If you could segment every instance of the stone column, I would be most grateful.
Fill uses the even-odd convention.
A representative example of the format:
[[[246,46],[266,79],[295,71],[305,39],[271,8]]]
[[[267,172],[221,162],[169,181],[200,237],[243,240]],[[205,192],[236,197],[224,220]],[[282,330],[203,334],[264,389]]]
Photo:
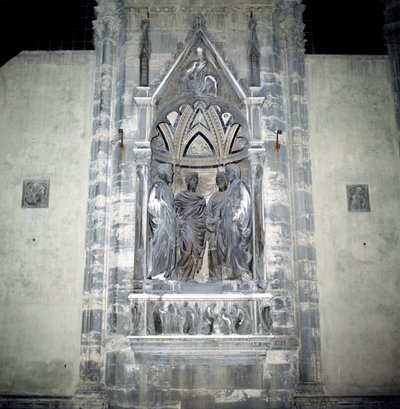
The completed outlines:
[[[384,32],[388,54],[391,62],[392,74],[392,83],[395,96],[396,115],[398,127],[400,129],[400,3],[395,0],[384,0],[384,17],[385,21],[384,26]],[[400,138],[400,131],[399,133]]]
[[[145,87],[139,86],[137,90],[138,95],[134,99],[137,105],[138,119],[138,133],[137,137],[139,140],[143,140],[150,141],[150,136],[149,134],[151,129],[152,123],[153,101],[152,97],[148,96],[150,89],[149,87]]]
[[[99,0],[96,8],[97,18],[94,24],[96,40],[96,76],[93,117],[93,131],[89,183],[88,214],[86,248],[86,261],[83,308],[80,380],[81,378],[80,392],[84,394],[93,393],[97,396],[103,388],[103,371],[102,342],[104,331],[103,317],[105,313],[104,296],[106,281],[108,241],[107,220],[109,188],[109,172],[111,152],[111,142],[116,130],[114,114],[115,86],[117,71],[115,62],[121,30],[121,21],[123,13],[122,1]]]
[[[134,272],[134,280],[133,284],[134,290],[140,290],[143,280],[147,275],[147,240],[147,208],[150,173],[150,168],[151,152],[150,143],[146,141],[136,141],[134,149],[134,158],[136,165],[136,178],[135,223],[135,249]]]
[[[250,164],[251,190],[253,206],[253,278],[260,284],[266,282],[266,273],[264,270],[264,217],[263,210],[264,206],[263,201],[263,168],[265,160],[265,148],[262,137],[261,113],[265,98],[259,95],[263,88],[253,86],[249,88],[252,95],[245,100],[247,111],[247,120],[249,125],[250,139],[248,154]]]
[[[251,180],[251,190],[254,207],[253,208],[253,277],[257,282],[258,284],[263,286],[266,281],[266,273],[264,267],[264,223],[263,181],[263,168],[266,156],[265,151],[265,144],[261,141],[251,141],[248,152],[248,156],[250,164]]]
[[[150,171],[151,157],[150,132],[152,123],[153,101],[149,94],[150,88],[139,86],[137,89],[137,95],[134,99],[137,105],[138,127],[137,139],[134,148],[134,158],[136,169],[136,180],[135,221],[135,247],[134,276],[133,289],[137,291],[141,289],[143,279],[147,276],[147,205],[149,184],[151,178]]]
[[[291,198],[293,237],[293,257],[298,294],[297,299],[297,323],[300,340],[299,363],[299,390],[317,391],[321,383],[321,366],[319,308],[314,240],[314,230],[312,192],[311,165],[309,150],[308,115],[304,86],[305,78],[305,57],[302,15],[304,8],[300,0],[281,0],[276,7],[280,43],[285,94],[284,98],[287,121],[287,139],[290,171]]]
[[[262,138],[261,113],[262,107],[265,101],[265,97],[257,96],[261,91],[263,89],[260,87],[250,87],[251,96],[246,99],[247,113],[247,117],[250,129],[249,129],[251,136],[251,140],[261,140]]]

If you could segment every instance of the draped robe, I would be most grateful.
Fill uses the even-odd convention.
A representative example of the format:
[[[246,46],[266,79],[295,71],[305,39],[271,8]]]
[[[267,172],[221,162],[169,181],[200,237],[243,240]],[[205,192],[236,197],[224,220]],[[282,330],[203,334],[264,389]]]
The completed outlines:
[[[209,271],[211,280],[222,280],[222,268],[225,262],[225,246],[221,228],[222,211],[225,204],[226,191],[216,191],[210,198],[207,205],[206,220],[206,226],[208,231],[209,253]]]
[[[148,215],[150,231],[149,260],[149,272],[148,277],[152,277],[163,273],[165,277],[169,277],[175,266],[176,232],[176,216],[173,192],[169,185],[161,180],[157,180],[152,186],[149,194],[148,207]]]
[[[204,252],[205,238],[205,215],[206,203],[204,197],[196,192],[186,191],[177,194],[175,200],[175,204],[177,215],[179,234],[179,258],[177,262],[176,268],[179,280],[193,280],[196,274],[200,271]]]
[[[221,228],[226,248],[225,263],[226,263],[224,268],[228,275],[228,278],[233,279],[252,278],[251,266],[252,262],[252,203],[249,190],[245,182],[239,179],[235,179],[230,184],[226,192],[226,200],[222,214],[222,219]]]

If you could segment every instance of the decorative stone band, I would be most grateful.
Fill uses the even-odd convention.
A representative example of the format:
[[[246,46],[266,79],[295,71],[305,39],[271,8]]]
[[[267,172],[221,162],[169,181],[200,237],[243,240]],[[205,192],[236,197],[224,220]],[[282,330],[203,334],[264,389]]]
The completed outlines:
[[[251,335],[264,335],[271,334],[273,326],[271,303],[272,295],[267,293],[249,294],[193,294],[131,294],[129,298],[131,305],[131,314],[130,337],[138,337],[142,338],[158,336],[177,337],[202,337],[206,336],[212,338],[229,337],[247,337]]]

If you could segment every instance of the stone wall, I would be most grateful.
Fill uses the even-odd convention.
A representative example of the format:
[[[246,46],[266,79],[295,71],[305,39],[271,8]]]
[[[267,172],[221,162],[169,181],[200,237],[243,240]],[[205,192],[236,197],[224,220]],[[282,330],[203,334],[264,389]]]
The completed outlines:
[[[0,143],[1,159],[0,264],[0,346],[0,395],[70,395],[75,393],[79,380],[79,352],[81,325],[82,295],[85,254],[85,235],[89,153],[91,130],[93,75],[93,52],[24,52],[0,68]],[[42,208],[21,207],[23,180],[49,180],[49,206]]]
[[[399,249],[400,219],[399,152],[393,91],[391,87],[390,64],[386,57],[354,56],[306,56],[307,82],[315,214],[317,260],[320,297],[322,357],[325,391],[329,394],[400,394],[399,344],[400,335],[396,324],[400,318],[398,305],[400,256]],[[369,186],[370,211],[349,213],[345,186],[364,184]]]
[[[98,234],[93,236],[93,263],[88,265],[87,277],[96,277],[85,290],[87,317],[82,361],[89,390],[104,379],[110,406],[114,408],[128,406],[132,407],[233,408],[291,408],[294,392],[299,385],[319,384],[319,364],[318,298],[316,293],[313,239],[313,218],[307,124],[307,111],[304,101],[304,55],[301,25],[302,6],[295,2],[280,1],[253,8],[251,2],[230,6],[222,4],[195,8],[183,1],[177,6],[165,4],[147,9],[136,2],[115,2],[112,7],[103,3],[99,5],[97,62],[104,73],[97,81],[99,115],[92,153],[93,164],[97,163],[112,184],[102,187],[97,175],[93,173],[93,203],[103,203],[91,214]],[[164,120],[168,108],[177,109],[174,104],[196,103],[194,95],[181,101],[179,71],[193,53],[198,38],[218,71],[218,96],[200,96],[208,103],[222,101],[225,108],[248,121],[248,181],[260,203],[261,242],[265,238],[265,247],[257,255],[261,270],[260,279],[249,285],[234,282],[229,285],[185,285],[146,282],[146,211],[148,187],[152,183],[150,142],[158,120]],[[192,334],[172,329],[173,311],[188,304],[188,308],[204,310],[212,299],[221,310],[232,303],[252,300],[252,292],[271,299],[273,329],[267,333],[229,334],[215,333],[205,337],[196,324]],[[260,87],[249,88],[248,44],[250,35],[249,22],[252,11],[256,19],[261,52]],[[142,39],[148,35],[151,46],[149,72],[150,86],[139,86],[139,58]],[[152,327],[151,317],[159,302],[164,302],[169,312],[161,320],[165,331],[161,334]],[[116,137],[118,127],[124,130],[124,146],[112,145],[105,137],[108,130],[110,140]],[[277,129],[283,129],[284,139],[278,149],[275,141]],[[138,324],[137,312],[150,322]],[[149,19],[148,34],[141,29]],[[107,299],[101,298],[103,288],[107,293]],[[110,197],[108,209],[104,196]],[[132,304],[126,302],[129,292]],[[301,307],[295,304],[299,296]]]
[[[396,321],[397,281],[400,191],[397,180],[400,168],[395,113],[388,60],[382,57],[341,57],[309,56],[304,63],[301,17],[302,7],[297,1],[268,2],[257,7],[237,1],[193,8],[183,0],[177,6],[166,3],[159,7],[128,1],[99,1],[95,52],[23,53],[0,70],[0,146],[6,160],[0,165],[3,175],[1,258],[1,358],[0,395],[19,395],[0,400],[7,407],[103,407],[210,409],[264,408],[319,407],[365,407],[384,404],[394,408],[398,400],[363,397],[397,393],[399,381]],[[261,203],[258,222],[263,223],[258,239],[266,241],[257,254],[261,275],[251,282],[187,283],[144,281],[145,266],[147,189],[151,181],[150,162],[151,158],[150,133],[176,95],[174,61],[184,61],[196,44],[190,36],[195,16],[201,10],[207,22],[199,36],[217,65],[231,108],[249,121],[248,181]],[[205,334],[199,319],[190,331],[177,330],[172,321],[174,308],[204,311],[212,300],[220,312],[227,306],[249,307],[249,330]],[[248,88],[248,26],[251,10],[257,21],[257,32],[261,54],[260,87]],[[21,208],[23,180],[49,180],[49,207]],[[142,21],[148,18],[151,47],[150,87],[139,87],[139,49],[143,36]],[[353,205],[346,195],[357,187],[369,187],[369,207]],[[161,319],[164,331],[161,335],[151,320],[152,312],[163,301],[170,311]],[[271,325],[263,326],[260,305],[269,308]],[[322,363],[321,367],[319,316],[321,320]],[[20,396],[41,394],[41,399]],[[189,44],[185,55],[180,43]]]

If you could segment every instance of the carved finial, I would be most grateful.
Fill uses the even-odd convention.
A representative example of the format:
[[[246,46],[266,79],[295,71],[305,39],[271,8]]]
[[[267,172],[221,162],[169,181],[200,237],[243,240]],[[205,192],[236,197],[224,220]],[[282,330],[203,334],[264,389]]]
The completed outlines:
[[[141,20],[141,24],[142,34],[140,42],[140,86],[149,86],[149,63],[151,52],[151,44],[149,38],[149,34],[148,34],[150,23],[149,18]],[[146,15],[149,15],[148,10]]]
[[[249,26],[250,31],[249,48],[248,50],[250,67],[250,86],[260,86],[260,45],[258,39],[256,30],[257,24],[256,20],[253,17],[253,11],[251,11],[248,27]]]
[[[199,31],[201,31],[208,36],[211,41],[210,35],[208,32],[206,25],[206,20],[202,13],[197,13],[194,17],[192,27],[187,36],[185,40],[186,43],[190,41],[196,36]]]
[[[195,17],[194,24],[193,26],[194,30],[200,30],[200,29],[204,31],[205,27],[206,27],[206,23],[205,18],[201,13],[198,13]]]
[[[304,46],[305,42],[304,35],[304,24],[302,19],[302,15],[305,6],[297,1],[290,2],[283,2],[279,3],[276,9],[277,13],[277,20],[279,23],[279,33],[282,49],[286,50],[290,47],[297,48],[300,52],[304,52]]]

